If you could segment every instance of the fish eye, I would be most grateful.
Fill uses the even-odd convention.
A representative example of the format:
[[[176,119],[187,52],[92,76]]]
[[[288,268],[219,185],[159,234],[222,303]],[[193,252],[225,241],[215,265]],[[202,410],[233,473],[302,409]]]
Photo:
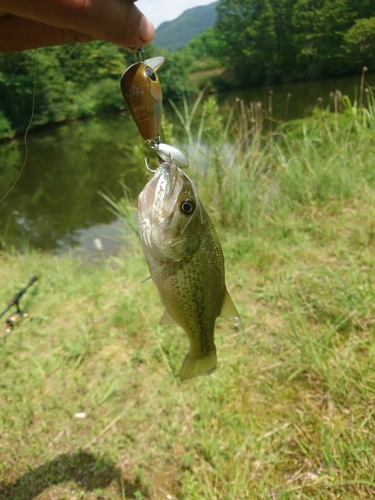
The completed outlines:
[[[155,72],[149,67],[146,67],[146,73],[149,78],[154,81],[158,80],[157,79]]]
[[[181,210],[184,215],[191,215],[194,213],[196,206],[196,204],[194,200],[191,199],[187,199],[183,201],[180,206]]]

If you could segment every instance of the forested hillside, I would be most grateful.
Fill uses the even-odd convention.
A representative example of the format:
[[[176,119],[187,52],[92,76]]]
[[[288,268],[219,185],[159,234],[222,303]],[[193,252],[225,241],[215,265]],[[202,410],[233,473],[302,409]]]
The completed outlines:
[[[193,36],[200,34],[206,29],[215,23],[217,15],[216,8],[219,2],[214,2],[208,5],[195,7],[187,10],[175,20],[163,23],[156,29],[154,42],[154,46],[167,48],[173,51],[189,43]]]
[[[220,0],[218,7],[218,19],[216,24],[214,37],[221,41],[222,47],[218,56],[225,67],[233,71],[233,82],[241,86],[265,83],[309,79],[342,75],[360,71],[362,66],[374,64],[375,38],[375,2],[371,0],[263,0]]]
[[[211,80],[211,89],[232,88],[360,73],[364,65],[373,70],[375,55],[375,2],[370,0],[279,0],[219,0],[217,8],[217,20],[214,26],[194,37],[188,45],[172,53],[165,49],[158,49],[158,55],[165,55],[166,61],[158,71],[162,84],[165,98],[178,98],[184,94],[197,91],[198,87],[206,82],[190,79],[192,73],[217,67],[225,70],[223,75]],[[136,61],[136,56],[108,43],[94,41],[90,44],[79,44],[40,49],[36,83],[35,126],[116,110],[125,107],[119,88],[119,79],[126,66]],[[0,54],[0,138],[10,137],[25,128],[31,114],[35,56],[35,50],[16,54]],[[153,45],[146,48],[146,58],[155,55]]]

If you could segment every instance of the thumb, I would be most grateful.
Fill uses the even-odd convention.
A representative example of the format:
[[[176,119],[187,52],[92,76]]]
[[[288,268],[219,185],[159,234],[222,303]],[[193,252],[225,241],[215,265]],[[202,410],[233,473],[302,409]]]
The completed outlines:
[[[36,0],[32,2],[25,2],[21,0],[1,0],[1,10],[18,17],[46,25],[81,34],[87,35],[87,39],[97,39],[109,41],[123,47],[143,45],[152,41],[154,34],[154,28],[152,24],[134,4],[133,0]]]

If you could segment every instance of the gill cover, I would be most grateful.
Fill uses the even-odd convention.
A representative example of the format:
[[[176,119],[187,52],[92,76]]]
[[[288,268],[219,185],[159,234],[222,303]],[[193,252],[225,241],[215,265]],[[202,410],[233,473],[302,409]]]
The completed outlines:
[[[156,71],[164,61],[164,57],[155,57],[129,66],[123,74],[120,83],[122,94],[129,108],[134,121],[143,139],[148,140],[153,140],[158,137],[160,130],[162,114],[162,90]]]

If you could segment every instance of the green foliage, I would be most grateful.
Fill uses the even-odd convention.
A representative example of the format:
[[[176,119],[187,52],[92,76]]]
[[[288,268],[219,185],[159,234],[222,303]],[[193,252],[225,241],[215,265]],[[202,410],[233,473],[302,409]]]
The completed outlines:
[[[215,28],[213,27],[206,29],[202,34],[194,36],[188,46],[180,50],[191,54],[191,60],[190,71],[197,71],[210,69],[218,66],[218,61],[220,58],[224,49],[223,43],[217,35]]]
[[[192,39],[189,45],[179,50],[191,55],[190,72],[197,72],[220,67],[226,70],[221,78],[216,76],[211,80],[217,89],[239,86],[245,87],[296,80],[311,79],[355,73],[364,65],[371,67],[373,48],[373,22],[370,17],[375,15],[375,4],[367,0],[352,2],[345,0],[258,0],[221,0],[217,6],[218,16],[216,24]]]
[[[111,44],[103,42],[94,42],[89,44],[76,44],[45,48],[38,51],[29,51],[13,54],[0,54],[0,111],[5,119],[2,119],[3,126],[0,130],[0,138],[9,135],[4,120],[6,119],[10,128],[16,131],[24,131],[29,121],[33,104],[34,78],[36,69],[35,90],[35,111],[33,127],[53,123],[120,109],[125,106],[119,88],[119,78],[130,62],[134,62],[135,56]]]
[[[8,137],[25,130],[30,118],[33,105],[34,77],[36,68],[35,93],[35,112],[33,122],[33,127],[119,110],[124,108],[125,104],[120,91],[119,80],[124,70],[137,60],[135,54],[121,49],[114,45],[103,42],[94,42],[89,44],[74,44],[42,49],[38,52],[30,51],[14,54],[0,54],[0,139]],[[165,55],[165,62],[158,72],[163,85],[164,98],[178,98],[196,89],[189,77],[191,69],[197,59],[196,53],[189,50],[182,50],[172,54],[165,49],[156,52],[152,45],[145,48],[145,58],[161,55]]]
[[[375,16],[367,19],[360,19],[356,20],[354,25],[347,32],[344,37],[344,41],[348,52],[355,57],[356,62],[362,63],[365,57],[372,62],[375,58]]]
[[[34,79],[35,59],[35,51],[27,51],[22,53],[12,54],[0,54],[0,72],[2,76],[0,83],[1,111],[13,128],[17,130],[26,127],[30,117],[32,106],[32,96]]]
[[[189,78],[190,70],[193,60],[193,55],[188,51],[181,50],[174,53],[170,53],[166,51],[161,52],[165,56],[165,61],[158,71],[158,75],[162,83],[163,95],[164,99],[179,99],[185,94],[195,89]]]
[[[354,31],[347,35],[359,18],[371,18],[375,13],[375,4],[366,0],[351,3],[347,0],[258,0],[221,0],[218,7],[218,20],[215,27],[217,36],[224,45],[221,60],[224,66],[233,72],[232,80],[235,85],[245,86],[257,84],[312,78],[335,76],[358,71],[358,64],[369,65],[367,58],[371,53],[368,48],[371,43],[371,21],[361,22]],[[345,44],[359,44],[358,35],[361,34],[361,44],[366,43],[367,48],[361,52],[357,50],[358,58],[348,58],[348,50]]]
[[[78,89],[85,89],[89,84],[93,84],[104,78],[118,79],[130,62],[134,62],[136,56],[112,44],[104,42],[95,42],[93,43],[82,43],[74,44],[48,49],[57,59],[62,73],[64,74],[66,81],[73,81]]]
[[[316,2],[312,5],[306,0],[298,0],[293,10],[293,18],[295,23],[294,34],[295,48],[298,62],[303,70],[309,76],[313,77],[345,74],[348,70],[345,51],[341,47],[344,35],[353,23],[357,13],[353,9],[353,5],[346,0],[330,0],[326,2]]]
[[[145,56],[164,55],[166,60],[158,72],[162,85],[165,99],[177,99],[195,92],[206,86],[220,90],[231,88],[334,76],[357,73],[364,65],[370,68],[375,55],[375,3],[371,0],[361,0],[354,2],[347,0],[222,0],[197,9],[209,9],[212,14],[217,9],[217,22],[201,33],[202,27],[195,22],[189,22],[189,44],[172,53],[167,50],[150,46],[146,47]],[[42,49],[38,54],[34,127],[120,109],[125,106],[118,87],[119,78],[128,65],[136,60],[135,55],[108,43],[98,41],[88,44],[74,44]],[[0,54],[0,139],[26,129],[32,108],[36,58],[34,50],[16,54]],[[188,19],[196,9],[189,9],[181,18]],[[178,29],[179,42],[183,42],[184,30]],[[193,27],[199,33],[191,39]]]
[[[12,137],[15,135],[13,129],[12,131],[11,125],[9,121],[5,116],[3,112],[3,111],[0,110],[0,138],[7,139]]]

